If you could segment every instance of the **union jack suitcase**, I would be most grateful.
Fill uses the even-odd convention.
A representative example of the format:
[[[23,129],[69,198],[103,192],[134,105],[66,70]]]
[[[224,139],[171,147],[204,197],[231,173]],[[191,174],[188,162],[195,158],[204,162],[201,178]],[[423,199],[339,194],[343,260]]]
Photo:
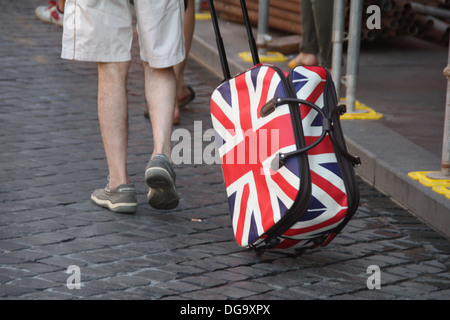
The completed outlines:
[[[293,248],[302,250],[319,246],[326,246],[350,220],[359,205],[359,193],[353,166],[360,164],[359,158],[348,154],[339,119],[340,115],[345,112],[345,106],[338,105],[334,84],[328,71],[319,66],[307,67],[297,66],[289,74],[272,65],[260,63],[248,17],[245,0],[241,0],[241,5],[253,58],[254,67],[231,78],[212,0],[208,0],[225,79],[214,91],[211,98],[211,115],[227,193],[234,235],[238,245],[262,251],[267,248]]]

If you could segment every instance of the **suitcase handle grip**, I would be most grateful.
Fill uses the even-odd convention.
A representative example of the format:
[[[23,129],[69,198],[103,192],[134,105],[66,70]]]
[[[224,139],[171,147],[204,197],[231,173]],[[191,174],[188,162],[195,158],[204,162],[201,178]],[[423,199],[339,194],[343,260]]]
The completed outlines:
[[[263,117],[267,116],[273,112],[277,106],[287,103],[295,103],[307,105],[318,112],[323,119],[322,128],[323,128],[321,136],[308,146],[288,153],[279,153],[272,161],[271,166],[274,171],[276,171],[283,166],[285,161],[288,157],[308,151],[318,145],[325,137],[327,133],[328,133],[333,144],[343,156],[350,160],[354,166],[360,165],[361,161],[359,157],[353,156],[351,155],[338,144],[335,140],[332,128],[332,120],[325,115],[321,108],[316,105],[315,104],[305,100],[294,98],[273,98],[262,107],[260,114]],[[345,105],[340,105],[334,110],[340,114],[345,113]]]
[[[317,105],[306,100],[294,98],[282,97],[275,97],[270,100],[262,107],[260,111],[260,116],[265,117],[269,115],[273,112],[274,112],[276,107],[283,104],[290,103],[295,103],[307,105],[318,112],[322,117],[323,119],[327,119],[321,108],[317,106]],[[331,128],[327,128],[328,131]]]
[[[320,107],[313,103],[306,100],[299,99],[295,98],[282,97],[278,97],[270,100],[261,108],[260,114],[262,117],[266,117],[274,111],[277,106],[288,103],[295,103],[307,105],[319,113],[323,120],[322,123],[322,133],[314,142],[307,146],[303,148],[287,153],[279,153],[278,156],[273,159],[271,167],[275,171],[276,171],[283,166],[286,159],[291,156],[305,152],[313,148],[319,144],[325,137],[327,133],[331,132],[332,128],[332,122],[324,113]]]

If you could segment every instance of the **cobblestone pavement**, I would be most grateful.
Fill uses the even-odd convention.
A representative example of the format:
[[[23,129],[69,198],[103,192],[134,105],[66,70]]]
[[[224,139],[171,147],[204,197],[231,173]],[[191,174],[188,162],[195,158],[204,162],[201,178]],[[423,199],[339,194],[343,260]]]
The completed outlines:
[[[238,247],[233,238],[220,166],[193,163],[176,166],[181,202],[179,208],[170,212],[154,211],[146,203],[146,190],[142,175],[152,147],[150,124],[142,115],[145,107],[141,69],[133,46],[134,59],[130,70],[129,85],[130,124],[129,169],[138,190],[139,209],[135,215],[114,214],[90,203],[91,190],[106,184],[106,164],[97,121],[96,104],[96,65],[60,60],[61,28],[41,23],[34,17],[34,9],[41,1],[0,1],[0,288],[0,299],[250,299],[273,300],[316,299],[450,299],[450,242],[379,192],[360,180],[361,206],[346,228],[328,247],[310,251],[298,257],[291,252],[269,251],[260,256]],[[186,128],[192,135],[201,134],[212,127],[208,111],[210,94],[219,81],[196,61],[190,60],[186,77],[197,93],[196,99],[182,114],[181,125],[175,129]],[[74,265],[80,268],[81,289],[69,289],[67,268]],[[380,266],[381,289],[368,289],[367,280],[373,274],[367,271],[370,265]],[[195,146],[193,154],[200,153],[209,142],[206,136],[203,146]]]

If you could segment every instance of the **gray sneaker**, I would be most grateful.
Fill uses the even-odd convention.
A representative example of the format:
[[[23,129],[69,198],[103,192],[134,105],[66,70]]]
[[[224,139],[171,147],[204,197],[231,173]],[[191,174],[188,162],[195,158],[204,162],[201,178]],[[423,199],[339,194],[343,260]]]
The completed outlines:
[[[104,189],[95,189],[91,196],[91,200],[96,204],[102,207],[108,208],[110,210],[114,212],[127,213],[135,213],[137,209],[137,196],[136,189],[134,184],[123,184],[111,190],[108,183]]]
[[[179,196],[177,192],[175,183],[176,177],[175,172],[172,167],[168,158],[162,154],[155,154],[150,160],[145,171],[145,180],[150,189],[149,190],[147,197],[149,205],[158,210],[164,210],[173,209],[177,207],[179,203]]]

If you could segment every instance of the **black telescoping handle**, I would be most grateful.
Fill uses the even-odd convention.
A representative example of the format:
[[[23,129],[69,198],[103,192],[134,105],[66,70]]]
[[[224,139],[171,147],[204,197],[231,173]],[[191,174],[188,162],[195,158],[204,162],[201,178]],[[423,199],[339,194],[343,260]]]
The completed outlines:
[[[218,22],[217,16],[214,5],[213,0],[208,0],[209,8],[211,14],[211,18],[213,25],[214,30],[216,37],[216,41],[217,45],[222,68],[225,80],[231,79],[230,71],[225,49]],[[240,0],[243,16],[247,32],[248,39],[254,65],[258,64],[260,62],[256,44],[253,34],[245,0]]]
[[[226,54],[218,23],[218,21],[214,5],[213,0],[208,0],[209,8],[213,25],[214,30],[216,37],[216,41],[217,45],[223,73],[225,80],[227,80],[231,78],[230,71]]]
[[[252,55],[253,63],[255,65],[259,63],[260,63],[259,57],[255,40],[253,34],[250,21],[246,4],[245,0],[240,0],[243,16],[247,32],[250,50]]]

